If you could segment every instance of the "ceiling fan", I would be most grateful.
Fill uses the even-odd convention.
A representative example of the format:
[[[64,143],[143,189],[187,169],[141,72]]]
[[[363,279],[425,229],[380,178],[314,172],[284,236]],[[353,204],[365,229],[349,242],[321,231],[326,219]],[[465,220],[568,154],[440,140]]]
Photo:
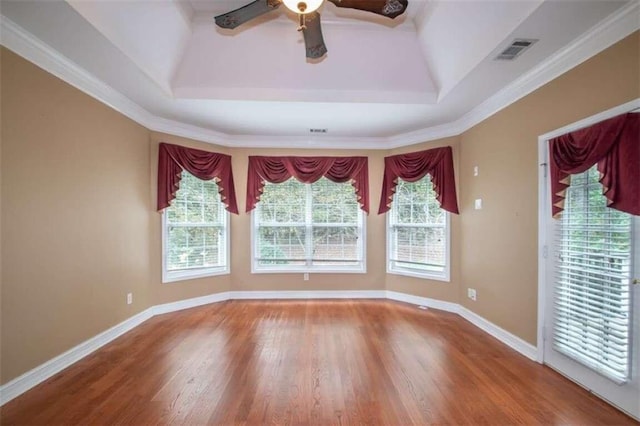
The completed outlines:
[[[299,25],[298,30],[303,32],[307,58],[319,58],[328,52],[323,39],[321,27],[320,15],[316,10],[323,4],[324,0],[255,0],[247,5],[215,17],[216,24],[221,28],[232,29],[248,21],[278,8],[283,3],[290,10],[299,15]],[[371,12],[392,19],[405,12],[409,0],[327,0],[339,7],[355,9]]]

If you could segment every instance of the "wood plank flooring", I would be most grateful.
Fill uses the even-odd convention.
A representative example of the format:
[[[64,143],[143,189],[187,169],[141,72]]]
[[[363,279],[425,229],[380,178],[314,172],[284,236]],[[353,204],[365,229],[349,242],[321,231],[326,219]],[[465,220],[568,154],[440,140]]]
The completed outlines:
[[[394,301],[230,301],[155,317],[1,408],[0,421],[5,425],[106,424],[236,425],[289,424],[341,425],[360,424],[417,425],[444,424],[467,425],[555,424],[610,425],[636,424],[633,420],[549,369],[532,362],[454,314],[433,310],[424,311]]]

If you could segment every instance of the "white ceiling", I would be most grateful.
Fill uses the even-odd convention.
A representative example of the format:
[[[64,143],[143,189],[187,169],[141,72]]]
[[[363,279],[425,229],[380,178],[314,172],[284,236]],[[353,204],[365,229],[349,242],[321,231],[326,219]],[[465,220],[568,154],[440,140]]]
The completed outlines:
[[[164,131],[233,146],[302,146],[388,148],[453,134],[474,123],[471,117],[492,113],[561,72],[558,59],[565,56],[563,68],[572,67],[640,26],[638,0],[500,0],[439,1],[409,0],[408,12],[394,21],[362,11],[340,9],[327,1],[321,9],[323,34],[329,51],[321,61],[307,62],[301,35],[296,30],[296,17],[283,7],[234,30],[221,30],[214,25],[212,17],[251,2],[247,0],[171,0],[107,1],[76,0],[58,1],[2,0],[3,30],[2,43],[72,83],[154,130]],[[514,62],[493,60],[515,37],[540,40]],[[328,128],[327,135],[310,135],[309,128]]]

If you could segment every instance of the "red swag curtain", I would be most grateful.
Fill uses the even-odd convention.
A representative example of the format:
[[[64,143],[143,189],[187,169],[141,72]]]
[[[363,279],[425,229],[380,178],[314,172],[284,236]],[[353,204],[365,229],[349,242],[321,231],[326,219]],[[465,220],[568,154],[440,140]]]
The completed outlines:
[[[640,215],[640,114],[629,113],[600,122],[594,125],[550,140],[550,169],[552,201],[552,215],[556,219],[563,210],[566,190],[570,184],[570,175],[584,172],[596,163],[601,176],[600,181],[603,187],[603,194],[607,199],[608,206],[634,215]]]
[[[246,210],[248,212],[254,209],[259,200],[266,181],[272,183],[281,183],[293,176],[299,181],[305,183],[312,183],[324,176],[334,182],[341,183],[351,181],[356,193],[357,198],[362,210],[369,214],[368,162],[367,157],[276,157],[250,156],[249,161],[247,187]]]
[[[379,210],[379,214],[389,211],[397,183],[398,178],[411,182],[416,182],[429,173],[438,200],[442,208],[452,213],[459,213],[457,202],[454,173],[452,151],[452,147],[443,147],[424,151],[385,157],[385,166],[382,191]]]
[[[228,211],[238,214],[231,163],[231,159],[229,155],[214,153],[165,143],[161,143],[159,147],[158,178],[158,191],[157,210],[160,211],[169,206],[179,188],[181,173],[184,169],[199,179],[206,180],[219,179],[218,184],[220,196]]]

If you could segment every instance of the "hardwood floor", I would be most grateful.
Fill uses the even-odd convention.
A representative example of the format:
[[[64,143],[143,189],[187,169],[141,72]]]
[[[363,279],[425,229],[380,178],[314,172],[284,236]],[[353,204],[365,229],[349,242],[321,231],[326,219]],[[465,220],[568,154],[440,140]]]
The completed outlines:
[[[230,301],[155,317],[6,405],[0,410],[1,424],[51,425],[56,424],[190,424],[316,424],[320,425],[375,424],[403,425],[452,424],[460,425],[561,424],[635,424],[633,420],[549,369],[528,360],[454,314],[434,310],[422,311],[412,306],[389,301]]]

